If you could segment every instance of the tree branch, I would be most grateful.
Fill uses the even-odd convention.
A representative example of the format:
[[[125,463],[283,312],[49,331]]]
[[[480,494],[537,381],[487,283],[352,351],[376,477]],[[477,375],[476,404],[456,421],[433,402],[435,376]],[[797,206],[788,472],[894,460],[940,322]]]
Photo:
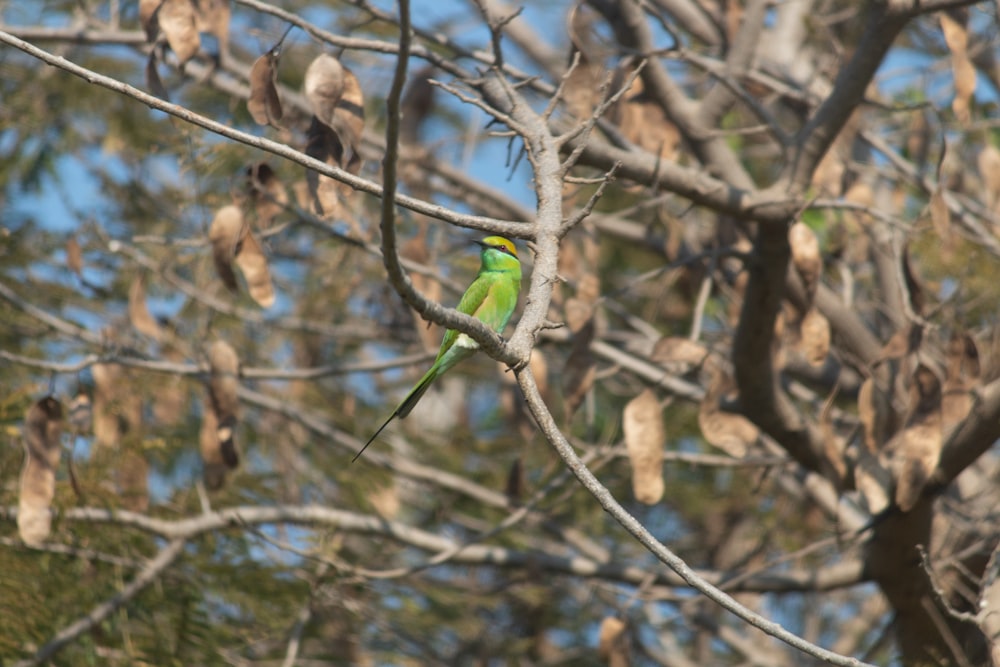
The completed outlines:
[[[0,43],[6,43],[46,63],[75,75],[89,82],[132,98],[152,108],[166,113],[219,135],[294,162],[372,196],[383,198],[383,186],[311,157],[286,145],[241,131],[146,93],[132,86],[76,64],[66,59],[43,50],[7,32],[0,30]],[[530,238],[530,225],[481,216],[466,215],[404,195],[397,194],[394,198],[396,204],[425,215],[462,227],[518,238]]]
[[[806,422],[781,388],[774,366],[772,355],[775,322],[784,296],[790,253],[786,228],[761,226],[755,241],[755,253],[748,266],[749,277],[743,299],[739,322],[733,341],[732,357],[739,396],[741,412],[772,437],[809,471],[821,471],[822,444],[818,429]]]
[[[131,600],[149,585],[155,582],[183,551],[186,541],[182,538],[174,538],[152,559],[147,564],[124,589],[107,601],[96,606],[85,616],[72,623],[59,632],[46,644],[38,650],[32,658],[15,663],[13,667],[32,667],[48,662],[60,651],[79,637],[101,623],[122,606]]]
[[[863,101],[865,92],[870,82],[896,37],[909,19],[909,15],[893,10],[893,2],[872,2],[867,4],[867,12],[862,20],[865,30],[849,63],[840,72],[830,93],[808,123],[801,130],[797,139],[797,150],[785,178],[779,180],[777,187],[785,191],[804,192],[811,180],[817,166],[851,115]]]
[[[351,533],[385,538],[435,554],[448,554],[444,562],[517,569],[533,567],[554,573],[596,579],[631,585],[640,585],[649,578],[650,572],[642,566],[622,565],[610,558],[605,562],[583,556],[556,556],[546,551],[513,549],[504,546],[466,543],[406,524],[376,516],[315,505],[248,506],[226,508],[179,519],[155,518],[139,512],[91,507],[68,508],[57,512],[58,521],[101,524],[135,529],[182,545],[206,535],[226,530],[245,530],[266,525],[286,524],[332,528]],[[806,568],[775,573],[761,570],[731,583],[731,592],[788,593],[803,591],[826,591],[846,588],[864,582],[863,563],[857,560],[849,559],[821,571]],[[685,587],[690,584],[682,577],[661,569],[654,575],[653,584],[667,587]],[[728,572],[700,569],[696,576],[722,586],[734,578]],[[17,507],[0,507],[0,519],[16,521]],[[521,518],[516,512],[512,517]]]
[[[624,47],[650,59],[642,74],[646,94],[656,101],[668,117],[677,127],[699,161],[712,173],[717,174],[728,183],[736,187],[748,190],[754,188],[754,183],[724,139],[714,134],[699,115],[699,104],[688,98],[681,87],[675,83],[658,59],[650,57],[658,51],[649,22],[644,15],[641,4],[632,0],[590,0],[590,4],[603,14],[614,30],[619,41]]]
[[[1000,378],[977,390],[971,412],[952,433],[943,446],[937,468],[931,477],[925,492],[940,493],[964,470],[989,450],[1000,437]]]
[[[837,654],[822,648],[786,630],[782,626],[759,615],[701,577],[682,560],[656,538],[616,500],[609,490],[595,477],[577,455],[558,427],[540,395],[530,367],[516,369],[517,378],[530,410],[540,428],[562,459],[587,490],[612,517],[641,544],[689,585],[723,608],[755,627],[805,653],[834,665],[860,667],[867,664],[854,658]]]

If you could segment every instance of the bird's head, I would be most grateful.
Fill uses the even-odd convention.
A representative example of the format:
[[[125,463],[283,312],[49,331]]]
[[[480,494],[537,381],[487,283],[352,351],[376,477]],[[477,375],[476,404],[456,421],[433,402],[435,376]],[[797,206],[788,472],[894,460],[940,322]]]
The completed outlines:
[[[482,249],[481,253],[483,268],[490,270],[499,270],[512,269],[520,266],[515,245],[508,239],[498,236],[491,236],[476,242]]]
[[[498,236],[489,236],[480,241],[474,241],[485,250],[490,249],[494,249],[502,253],[510,255],[517,259],[517,251],[515,245],[508,239]]]

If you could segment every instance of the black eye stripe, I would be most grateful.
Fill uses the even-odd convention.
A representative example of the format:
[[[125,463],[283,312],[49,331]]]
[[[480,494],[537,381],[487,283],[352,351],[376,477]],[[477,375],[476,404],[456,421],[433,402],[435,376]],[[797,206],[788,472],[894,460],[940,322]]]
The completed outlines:
[[[496,250],[509,255],[517,259],[517,254],[515,249],[503,243],[489,243],[485,241],[476,241],[481,247],[489,249]]]

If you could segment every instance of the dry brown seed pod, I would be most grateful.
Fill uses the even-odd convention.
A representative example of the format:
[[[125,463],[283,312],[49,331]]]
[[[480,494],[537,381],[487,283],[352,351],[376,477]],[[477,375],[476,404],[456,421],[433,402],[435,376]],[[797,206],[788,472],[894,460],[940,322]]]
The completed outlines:
[[[63,412],[61,404],[53,397],[47,396],[34,403],[26,413],[23,435],[26,457],[19,484],[19,498],[17,520],[19,535],[26,544],[37,545],[46,541],[51,529],[51,505],[55,492],[55,475],[59,464],[63,423]]]
[[[623,411],[623,428],[625,442],[632,468],[632,483],[634,496],[638,501],[648,505],[655,504],[660,501],[665,490],[663,475],[663,460],[666,435],[660,404],[653,389],[646,389],[628,403]]]

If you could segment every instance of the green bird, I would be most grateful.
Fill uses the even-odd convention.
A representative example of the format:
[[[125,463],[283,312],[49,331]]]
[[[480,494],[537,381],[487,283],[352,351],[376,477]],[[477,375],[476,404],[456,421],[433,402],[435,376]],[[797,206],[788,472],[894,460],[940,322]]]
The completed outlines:
[[[458,311],[478,319],[500,334],[510,320],[517,302],[521,280],[521,269],[515,246],[510,240],[497,236],[491,236],[475,243],[481,246],[481,266],[476,278],[463,295],[457,307]],[[367,448],[394,418],[405,418],[413,409],[434,381],[458,363],[478,350],[479,344],[466,334],[450,329],[446,332],[434,363],[352,460],[356,461]]]

